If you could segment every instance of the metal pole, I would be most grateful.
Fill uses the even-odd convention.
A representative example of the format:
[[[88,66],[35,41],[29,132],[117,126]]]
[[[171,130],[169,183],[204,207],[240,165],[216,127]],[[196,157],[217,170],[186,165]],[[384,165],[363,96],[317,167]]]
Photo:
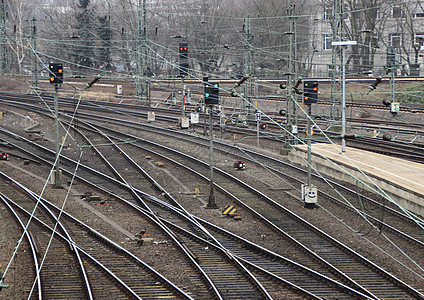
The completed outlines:
[[[257,148],[259,148],[259,139],[260,135],[259,130],[259,122],[261,121],[257,120]]]
[[[54,85],[54,91],[55,89],[54,96],[54,100],[55,120],[56,142],[56,158],[55,175],[54,186],[57,187],[61,187],[60,172],[59,160],[60,144],[59,124],[58,117],[59,119],[58,112],[58,85],[56,82]]]
[[[146,7],[146,0],[138,0],[138,10],[137,29],[137,52],[136,50],[137,62],[136,69],[137,75],[136,82],[137,100],[145,100],[150,107],[149,83],[147,79],[147,48],[147,30]]]
[[[205,103],[203,100],[203,112],[204,120],[203,133],[204,137],[207,133],[206,124],[206,116],[207,108]]]
[[[182,117],[184,120],[185,116],[185,108],[186,102],[185,104],[186,98],[185,100],[186,92],[186,85],[184,83],[184,78],[182,78],[183,89],[182,94]]]
[[[288,66],[289,74],[287,82],[286,109],[286,128],[287,132],[285,135],[285,143],[284,147],[287,148],[296,141],[292,141],[291,133],[293,130],[293,126],[297,126],[297,108],[296,101],[297,95],[293,87],[295,84],[295,80],[297,77],[299,67],[297,63],[297,55],[296,32],[296,26],[297,18],[294,14],[294,5],[290,3],[286,13],[289,17],[289,31],[285,34],[289,34],[289,59]]]
[[[391,69],[391,76],[390,80],[391,88],[391,99],[392,97],[391,103],[395,102],[395,64]]]
[[[37,55],[36,30],[36,21],[35,17],[31,17],[31,36],[33,52],[33,58],[32,77],[32,82],[33,88],[38,88],[39,83],[38,80],[38,70]]]
[[[210,169],[210,192],[208,202],[206,208],[214,209],[218,208],[215,202],[213,184],[214,186],[213,179],[213,166],[214,162],[213,151],[213,125],[212,110],[212,106],[209,106],[209,114],[210,141]]]
[[[6,19],[5,2],[4,0],[0,0],[0,74],[3,75],[6,67],[7,66],[6,49],[6,30],[5,32],[6,24]]]
[[[311,129],[311,117],[312,105],[310,104],[306,106],[308,106],[307,125],[307,171],[307,185],[310,186],[311,186],[311,136],[312,138]]]
[[[345,90],[346,80],[345,76],[346,70],[346,55],[345,57],[346,51],[346,46],[341,46],[343,47],[342,52],[342,104],[341,102],[342,108],[342,152],[346,151],[345,147],[346,147],[345,135],[346,133],[346,94]]]
[[[252,45],[251,47],[252,36],[250,32],[250,17],[246,18],[248,19],[244,19],[244,26],[243,24],[244,32],[244,49],[243,64],[243,68],[244,76],[252,75]],[[251,103],[252,99],[251,82],[249,81],[243,86],[245,102],[242,105],[243,112],[247,116],[251,114]]]

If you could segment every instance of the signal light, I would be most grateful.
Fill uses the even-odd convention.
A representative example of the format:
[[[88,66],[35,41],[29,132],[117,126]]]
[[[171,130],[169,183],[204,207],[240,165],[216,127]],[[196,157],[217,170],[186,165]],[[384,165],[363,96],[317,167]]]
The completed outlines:
[[[50,71],[49,77],[50,83],[54,83],[55,84],[59,83],[63,83],[63,67],[62,63],[49,63],[49,73]]]
[[[245,163],[242,161],[236,161],[234,164],[234,168],[237,170],[244,170],[245,168]]]
[[[206,105],[212,105],[219,104],[219,83],[215,82],[205,82],[204,90],[205,102]]]
[[[264,123],[260,123],[259,126],[262,130],[264,130],[268,128],[268,124]]]
[[[318,82],[316,81],[305,81],[304,83],[304,87],[303,98],[304,104],[308,105],[313,103],[317,103],[318,101]]]
[[[188,43],[184,42],[180,42],[179,45],[179,54],[180,62],[188,59]]]

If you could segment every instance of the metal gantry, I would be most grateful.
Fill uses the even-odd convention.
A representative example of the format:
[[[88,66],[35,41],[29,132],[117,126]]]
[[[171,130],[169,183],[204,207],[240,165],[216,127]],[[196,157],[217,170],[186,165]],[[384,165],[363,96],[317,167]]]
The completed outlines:
[[[251,76],[252,74],[253,66],[252,68],[253,63],[252,56],[252,47],[251,43],[253,39],[253,37],[250,32],[250,17],[244,19],[243,32],[244,30],[244,49],[243,64],[243,68],[244,76]],[[247,116],[252,114],[252,103],[253,85],[251,81],[247,81],[243,88],[244,96],[244,100],[242,104],[242,108]]]
[[[3,75],[5,70],[7,66],[6,41],[6,15],[5,4],[5,0],[0,0],[0,74],[2,74]]]
[[[136,53],[137,57],[136,74],[137,72],[136,82],[137,100],[143,101],[150,106],[150,91],[149,93],[150,84],[147,78],[147,64],[147,30],[146,7],[146,0],[139,0],[138,5],[137,36],[137,49]]]
[[[38,73],[37,52],[37,42],[36,37],[37,39],[36,33],[37,35],[36,25],[36,21],[35,17],[31,17],[31,33],[30,37],[31,37],[32,52],[33,56],[32,65],[32,88],[34,89],[38,89],[39,85],[38,78]]]
[[[297,18],[294,14],[294,5],[290,4],[287,10],[287,14],[289,15],[289,31],[285,34],[289,35],[289,54],[288,67],[289,73],[287,81],[288,85],[286,101],[286,128],[287,132],[285,136],[285,147],[287,147],[295,142],[292,137],[293,127],[297,125],[297,107],[296,103],[297,99],[296,89],[294,87],[296,79],[298,75],[297,62],[297,56],[296,33],[296,20]]]
[[[342,55],[342,47],[332,47],[332,61],[330,69],[331,85],[331,89],[330,96],[332,103],[330,110],[330,119],[334,122],[339,116],[339,112],[337,110],[336,102],[337,104],[336,95],[337,79],[342,67],[342,63],[341,59]],[[331,24],[332,30],[332,41],[339,41],[343,40],[344,28],[344,7],[343,9],[344,1],[342,0],[334,0],[332,14],[332,20]]]

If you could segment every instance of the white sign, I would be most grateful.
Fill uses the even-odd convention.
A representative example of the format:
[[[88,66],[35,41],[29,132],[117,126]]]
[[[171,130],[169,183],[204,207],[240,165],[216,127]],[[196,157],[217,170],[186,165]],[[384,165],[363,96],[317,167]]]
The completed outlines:
[[[309,203],[309,204],[313,203],[317,203],[318,192],[316,187],[311,186],[304,184],[302,184],[301,187],[302,195],[302,199],[305,203]]]
[[[396,102],[392,102],[394,103],[391,103],[391,112],[394,113],[394,112],[396,113],[400,111],[400,103]]]
[[[155,121],[155,112],[149,111],[147,114],[147,118],[148,122],[151,122]]]
[[[190,115],[191,122],[192,124],[196,124],[199,123],[199,113],[195,112],[192,112]]]
[[[190,125],[189,121],[189,118],[185,117],[184,116],[181,120],[181,128],[189,128],[189,123]]]
[[[292,125],[292,134],[298,134],[298,126],[296,125]]]
[[[331,45],[334,46],[344,46],[353,45],[357,45],[357,41],[335,41],[331,42]]]
[[[257,112],[255,113],[256,121],[261,121],[261,113],[260,112]]]

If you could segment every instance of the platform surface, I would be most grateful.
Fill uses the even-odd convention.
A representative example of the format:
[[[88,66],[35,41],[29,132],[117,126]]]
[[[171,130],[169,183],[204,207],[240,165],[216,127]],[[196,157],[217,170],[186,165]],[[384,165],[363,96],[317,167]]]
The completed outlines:
[[[312,153],[318,154],[336,162],[360,169],[365,173],[372,174],[376,177],[383,178],[388,181],[392,182],[409,190],[424,196],[424,164],[417,163],[401,159],[367,151],[348,147],[346,147],[346,151],[342,153],[341,146],[332,144],[324,144],[321,143],[312,145]],[[304,145],[296,146],[304,151],[308,148],[305,144]]]

